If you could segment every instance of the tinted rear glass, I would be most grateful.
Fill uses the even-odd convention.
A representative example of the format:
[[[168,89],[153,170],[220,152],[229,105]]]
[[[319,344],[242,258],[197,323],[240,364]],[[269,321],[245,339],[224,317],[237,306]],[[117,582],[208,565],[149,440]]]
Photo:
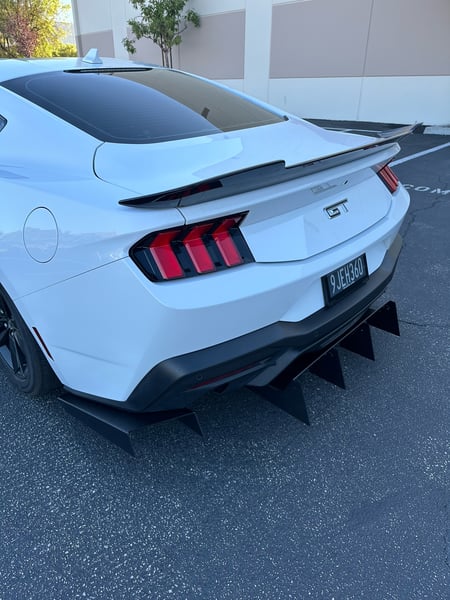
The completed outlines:
[[[200,136],[276,123],[284,120],[277,115],[246,100],[231,92],[183,73],[150,68],[137,70],[106,71],[96,70],[45,73],[9,80],[2,85],[88,133],[102,141],[120,143],[151,143]]]

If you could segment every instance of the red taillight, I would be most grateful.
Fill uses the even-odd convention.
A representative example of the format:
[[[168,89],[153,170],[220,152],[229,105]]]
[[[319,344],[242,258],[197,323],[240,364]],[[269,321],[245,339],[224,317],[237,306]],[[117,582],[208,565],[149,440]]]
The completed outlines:
[[[215,266],[211,257],[203,240],[203,236],[211,229],[212,225],[211,223],[206,223],[204,224],[194,226],[183,239],[182,243],[191,259],[197,273],[205,273],[215,271]]]
[[[233,240],[231,233],[232,228],[236,226],[238,219],[235,217],[226,219],[216,228],[212,234],[212,237],[227,267],[236,266],[244,262],[243,258],[240,254]]]
[[[389,166],[386,165],[380,169],[377,173],[380,178],[392,194],[396,191],[399,185],[399,180],[395,174]]]
[[[241,214],[155,233],[143,239],[131,249],[130,255],[147,276],[154,281],[163,281],[187,277],[213,272],[255,261],[238,226],[246,215]]]
[[[161,274],[162,278],[166,280],[181,277],[183,276],[183,272],[171,245],[171,243],[180,231],[180,229],[170,231],[157,234],[148,247],[148,249],[158,268]]]

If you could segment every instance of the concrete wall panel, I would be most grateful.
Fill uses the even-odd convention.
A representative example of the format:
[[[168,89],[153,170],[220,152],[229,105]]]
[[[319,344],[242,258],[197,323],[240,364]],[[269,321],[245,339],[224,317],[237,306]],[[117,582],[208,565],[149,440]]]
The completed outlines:
[[[271,42],[272,0],[247,0],[245,19],[245,56],[244,79],[244,90],[248,93],[262,99],[266,99],[268,92],[269,75],[270,69]]]
[[[272,49],[270,74],[271,78],[361,76],[363,72],[372,0],[315,0],[310,2],[296,2],[285,4],[274,5],[272,19]]]
[[[78,29],[77,33],[84,34],[107,30],[111,28],[111,2],[116,3],[116,0],[95,0],[95,3],[91,0],[73,0],[72,3],[75,25]]]
[[[216,14],[230,12],[245,10],[247,0],[195,0],[191,2],[191,7],[195,9],[199,14],[204,15]]]
[[[114,57],[114,39],[112,30],[105,31],[101,31],[86,33],[80,36],[77,36],[77,46],[79,50],[79,54],[84,55],[92,48],[97,48],[101,56],[110,57]]]
[[[162,63],[161,51],[159,47],[150,40],[145,38],[141,38],[135,42],[136,53],[130,56],[129,58],[136,61],[154,64],[161,65]],[[127,31],[127,36],[132,39],[132,36],[129,27]]]
[[[369,37],[366,71],[366,76],[404,76],[427,75],[450,75],[450,0],[375,0]]]
[[[432,77],[421,76],[417,77],[372,77],[364,79],[361,96],[360,109],[356,118],[369,121],[406,123],[423,122],[428,125],[437,125],[450,124],[450,77]]]
[[[271,79],[269,86],[269,102],[290,113],[307,118],[327,118],[332,110],[335,119],[354,119],[358,111],[358,103],[361,85],[361,78],[354,77],[350,78],[337,77],[339,78],[301,78]]]
[[[200,75],[216,79],[240,79],[244,77],[245,16],[245,11],[236,11],[222,14],[202,16],[200,29],[191,27],[183,34],[183,40],[178,51],[178,64],[181,69],[188,70]]]

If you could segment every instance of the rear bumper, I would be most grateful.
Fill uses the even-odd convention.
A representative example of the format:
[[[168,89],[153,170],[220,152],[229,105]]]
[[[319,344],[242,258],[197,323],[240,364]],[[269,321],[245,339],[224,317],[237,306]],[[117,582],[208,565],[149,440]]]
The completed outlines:
[[[333,306],[322,309],[311,316],[297,323],[278,322],[240,337],[214,346],[168,359],[163,361],[150,370],[124,403],[96,397],[83,396],[127,411],[138,412],[164,411],[177,409],[191,405],[194,400],[213,389],[234,389],[249,385],[256,386],[266,386],[283,372],[299,356],[326,347],[364,316],[373,302],[380,296],[393,276],[402,244],[401,236],[397,236],[381,265],[362,286],[354,290]]]

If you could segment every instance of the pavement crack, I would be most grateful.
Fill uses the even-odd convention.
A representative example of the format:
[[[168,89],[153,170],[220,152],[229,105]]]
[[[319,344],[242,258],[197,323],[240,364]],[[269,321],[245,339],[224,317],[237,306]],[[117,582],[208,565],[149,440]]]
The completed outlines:
[[[446,503],[444,507],[447,523],[446,527],[445,527],[443,536],[444,540],[444,561],[446,566],[450,569],[450,512],[448,503]]]
[[[410,210],[408,214],[409,222],[405,224],[403,232],[403,237],[405,241],[408,235],[412,225],[414,225],[419,214],[425,212],[432,210],[441,204],[445,204],[445,199],[437,198],[428,206],[417,208]]]
[[[403,319],[399,319],[399,322],[403,324],[414,326],[422,328],[432,328],[441,329],[443,330],[450,329],[450,323],[444,323],[440,324],[434,323],[422,323],[414,321],[410,321]]]

